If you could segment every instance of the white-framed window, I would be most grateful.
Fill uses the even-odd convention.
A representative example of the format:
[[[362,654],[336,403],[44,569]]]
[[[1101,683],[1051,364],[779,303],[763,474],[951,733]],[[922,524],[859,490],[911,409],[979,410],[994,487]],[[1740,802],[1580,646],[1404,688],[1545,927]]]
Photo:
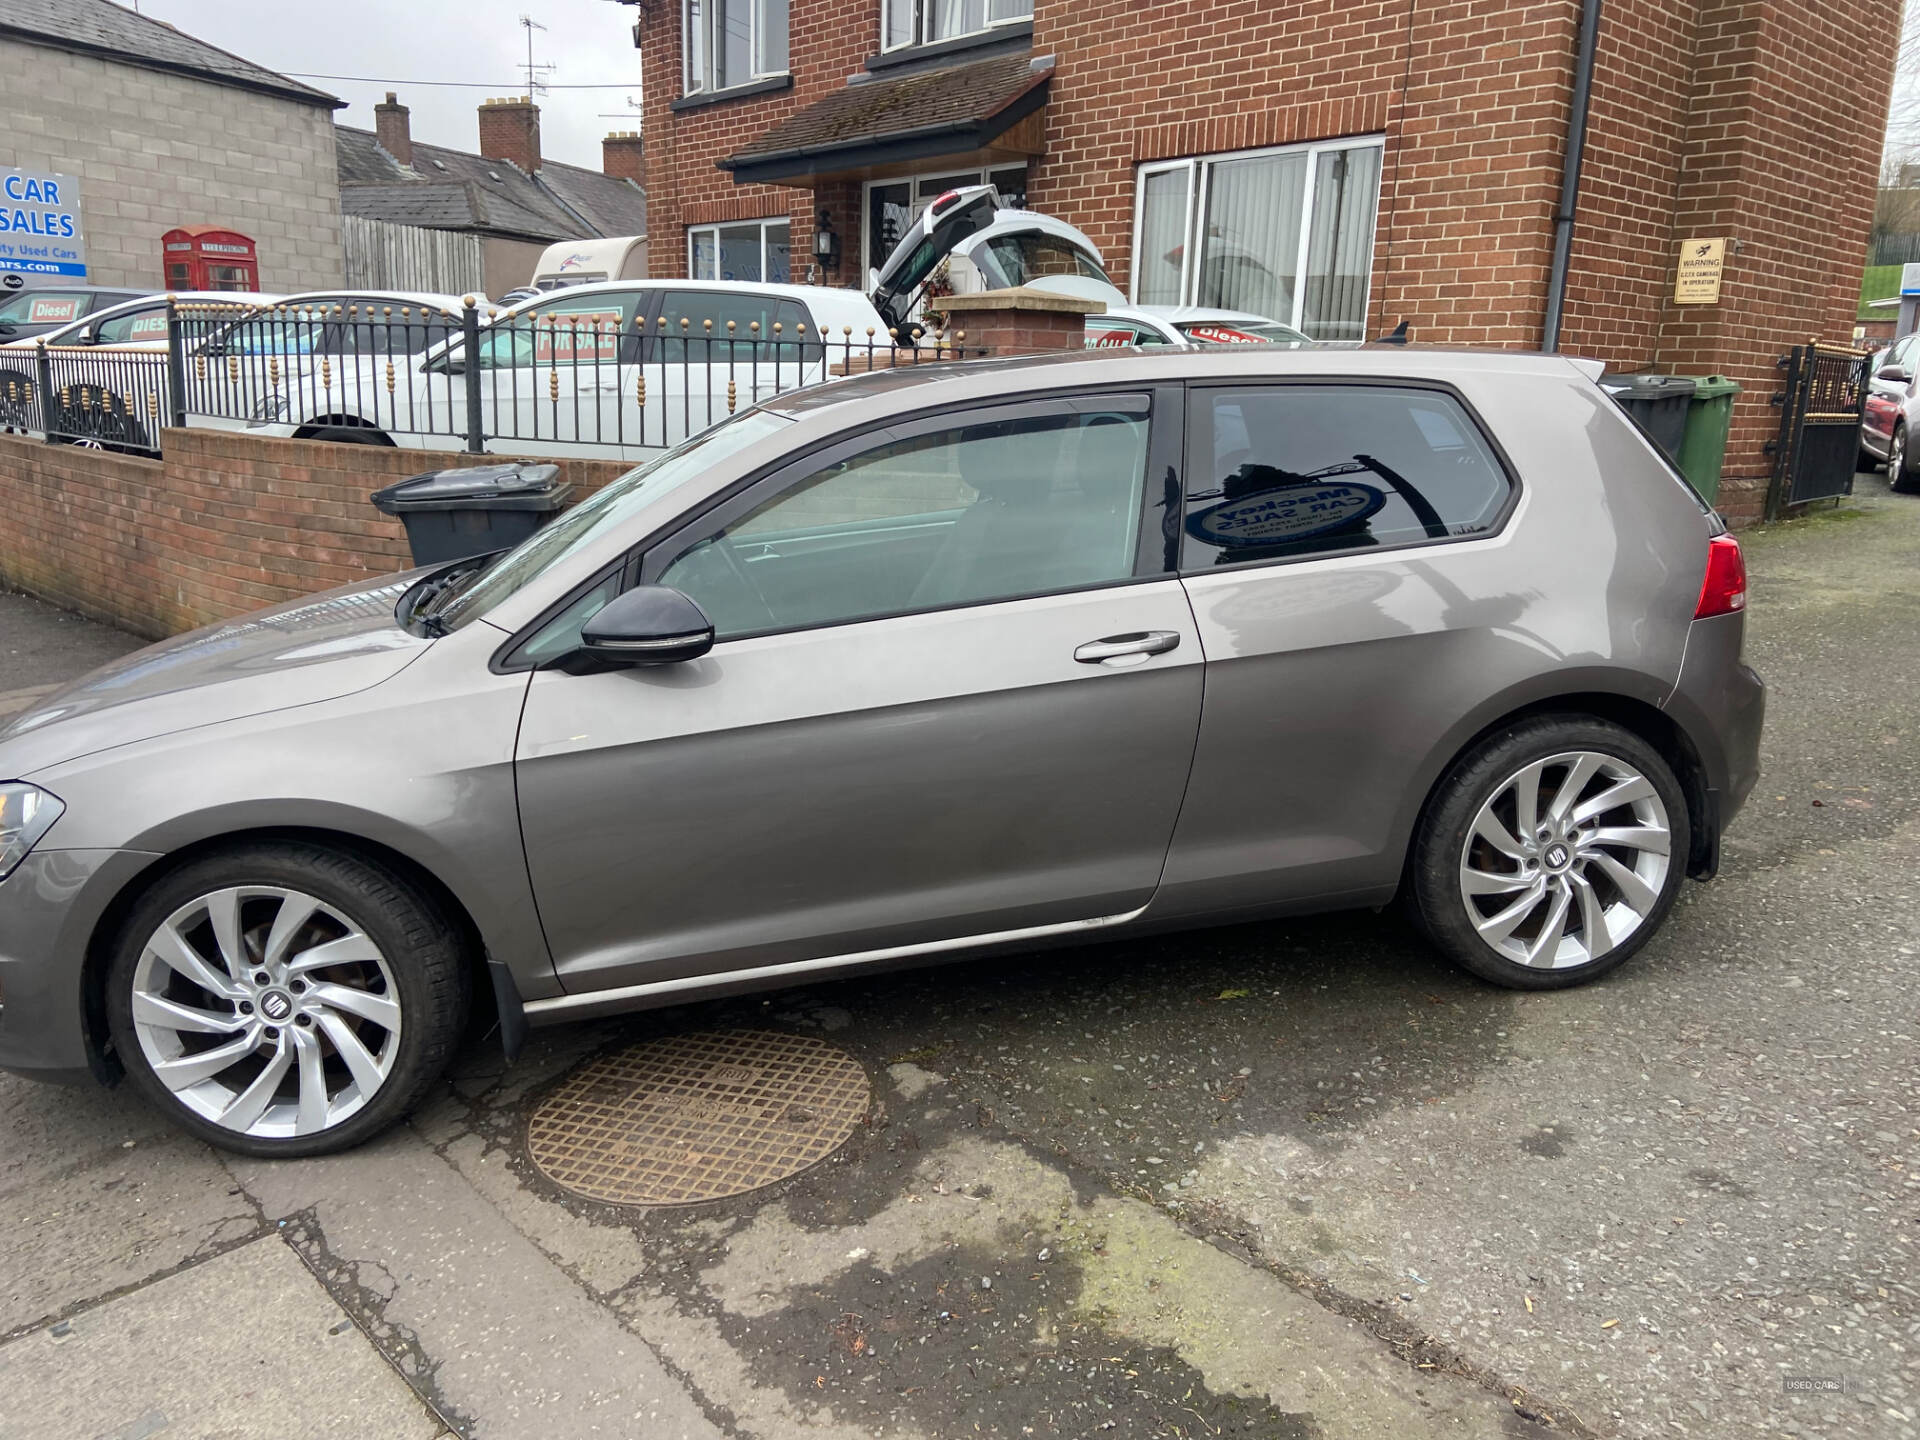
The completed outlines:
[[[688,228],[689,274],[691,279],[776,283],[791,282],[790,223],[786,217],[738,221]]]
[[[1247,311],[1289,324],[1316,339],[1364,339],[1384,140],[1365,137],[1143,164],[1138,171],[1130,294],[1136,304],[1190,304]]]
[[[986,183],[993,184],[1008,208],[1025,209],[1028,174],[1026,164],[1015,164],[958,172],[940,172],[870,181],[865,184],[862,218],[862,260],[867,271],[882,265],[902,237],[932,201],[949,190]]]
[[[689,95],[728,88],[788,72],[789,0],[683,0],[683,93]]]
[[[1034,0],[881,0],[881,47],[883,51],[910,45],[932,43],[986,31],[1003,24],[1033,19]]]

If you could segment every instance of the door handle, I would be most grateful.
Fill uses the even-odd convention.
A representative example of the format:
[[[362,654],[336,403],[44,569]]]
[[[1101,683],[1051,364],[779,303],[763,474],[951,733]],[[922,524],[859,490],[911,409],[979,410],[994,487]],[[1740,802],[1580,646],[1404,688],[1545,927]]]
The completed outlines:
[[[1074,652],[1074,660],[1087,664],[1105,664],[1116,667],[1140,664],[1152,655],[1174,650],[1180,642],[1179,633],[1170,631],[1146,631],[1112,636],[1080,645]]]

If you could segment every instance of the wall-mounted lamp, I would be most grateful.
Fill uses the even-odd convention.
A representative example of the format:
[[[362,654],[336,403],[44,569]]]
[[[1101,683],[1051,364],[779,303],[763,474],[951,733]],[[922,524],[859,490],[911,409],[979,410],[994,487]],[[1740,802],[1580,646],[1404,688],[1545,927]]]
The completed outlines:
[[[839,238],[832,228],[831,213],[823,208],[818,213],[818,223],[814,237],[814,249],[815,255],[822,267],[829,270],[837,270],[839,263]]]

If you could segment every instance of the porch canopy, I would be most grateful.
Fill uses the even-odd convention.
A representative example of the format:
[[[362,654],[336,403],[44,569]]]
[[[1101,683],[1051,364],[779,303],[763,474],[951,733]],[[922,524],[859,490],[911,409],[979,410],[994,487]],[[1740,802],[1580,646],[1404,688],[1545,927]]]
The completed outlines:
[[[863,76],[792,114],[735,153],[715,163],[739,184],[764,183],[809,187],[820,181],[868,178],[911,171],[932,160],[965,157],[970,161],[1021,160],[1043,152],[1044,110],[1053,69],[1052,57],[1036,59],[1019,53],[909,74]]]

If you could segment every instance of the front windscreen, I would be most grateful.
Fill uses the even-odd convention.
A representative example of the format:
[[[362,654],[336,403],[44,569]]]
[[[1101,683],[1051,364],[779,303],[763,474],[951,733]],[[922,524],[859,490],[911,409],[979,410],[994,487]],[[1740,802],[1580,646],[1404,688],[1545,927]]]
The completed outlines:
[[[431,611],[444,629],[455,629],[481,616],[634,515],[728,457],[792,424],[791,420],[765,410],[751,410],[687,440],[614,481],[549,524],[434,604]]]

